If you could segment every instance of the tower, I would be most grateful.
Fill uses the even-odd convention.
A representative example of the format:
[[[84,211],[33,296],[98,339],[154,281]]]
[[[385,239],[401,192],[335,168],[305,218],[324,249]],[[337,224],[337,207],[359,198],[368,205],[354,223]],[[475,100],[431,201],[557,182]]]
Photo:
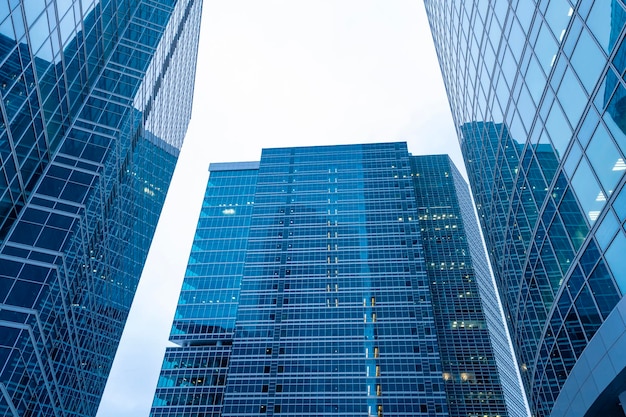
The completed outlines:
[[[155,417],[177,412],[227,416],[262,415],[327,415],[416,416],[518,415],[514,398],[523,399],[497,298],[478,236],[469,231],[478,231],[465,184],[447,156],[411,157],[404,143],[264,149],[260,162],[213,164],[170,338],[178,346],[167,349],[151,415]],[[486,313],[481,304],[481,293],[496,301]]]
[[[0,137],[0,416],[91,416],[95,415],[177,159],[190,115],[201,6],[201,0],[158,1],[126,0],[44,2],[0,1],[0,91],[2,95]]]
[[[496,279],[510,327],[512,339],[533,414],[539,416],[623,415],[626,367],[622,352],[626,349],[626,302],[622,296],[626,291],[623,256],[626,243],[623,226],[626,137],[623,124],[624,68],[625,4],[619,0],[604,1],[484,2],[477,1],[460,3],[426,0],[425,4],[463,154]]]

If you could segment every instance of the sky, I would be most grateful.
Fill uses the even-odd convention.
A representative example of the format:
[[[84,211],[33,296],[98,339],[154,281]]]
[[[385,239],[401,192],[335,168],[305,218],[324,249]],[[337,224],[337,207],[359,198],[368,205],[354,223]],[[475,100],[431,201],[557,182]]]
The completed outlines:
[[[209,162],[259,161],[262,148],[375,142],[406,141],[412,154],[449,153],[461,171],[465,172],[422,1],[418,0],[204,0],[192,118],[165,204],[97,417],[148,417],[187,261],[208,176]]]

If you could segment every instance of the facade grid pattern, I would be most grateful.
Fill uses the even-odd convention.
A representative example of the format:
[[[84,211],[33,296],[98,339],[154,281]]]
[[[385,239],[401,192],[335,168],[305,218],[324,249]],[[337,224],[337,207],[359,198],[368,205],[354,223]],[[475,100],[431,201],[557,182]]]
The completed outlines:
[[[459,285],[448,285],[445,276],[463,278],[472,273],[470,254],[457,261],[468,263],[462,270],[440,271],[441,292],[433,291],[420,228],[435,233],[419,219],[418,194],[428,192],[412,176],[413,161],[404,143],[272,149],[265,149],[255,172],[246,164],[213,164],[203,207],[170,339],[180,346],[167,350],[151,416],[187,416],[202,411],[207,415],[234,416],[288,415],[295,416],[343,415],[398,416],[510,416],[508,411],[479,297],[467,297],[467,314],[443,313],[438,306],[449,292],[458,301]],[[206,292],[196,284],[198,276],[211,287],[211,297],[223,297],[219,307],[195,309],[189,316],[189,299],[196,303]],[[228,364],[224,380],[214,376],[217,370],[199,366],[206,357],[219,357]],[[445,195],[432,195],[456,207],[456,217],[460,216],[451,175]],[[226,280],[220,265],[227,262],[232,267]],[[453,253],[437,254],[437,262],[444,257],[456,263]],[[187,395],[200,389],[220,395]],[[467,241],[458,250],[468,250]],[[476,293],[476,283],[467,286]],[[440,204],[428,200],[426,206]],[[445,321],[446,330],[437,329]],[[224,301],[233,307],[223,309]]]
[[[571,1],[567,0],[495,2],[479,1],[458,3],[426,0],[425,4],[480,219],[533,415],[549,416],[574,399],[569,393],[595,372],[580,364],[597,364],[602,356],[613,354],[610,343],[603,352],[586,348],[597,334],[625,332],[625,326],[604,325],[612,314],[619,314],[626,288],[623,254],[626,249],[624,222],[626,127],[624,123],[626,7],[623,1]],[[601,372],[606,375],[575,413],[598,412],[611,414],[621,412],[616,393],[626,389],[622,363],[614,362]]]
[[[201,4],[201,0],[159,1],[131,0],[74,1],[0,1],[0,247],[0,416],[95,416],[171,178],[190,115]]]

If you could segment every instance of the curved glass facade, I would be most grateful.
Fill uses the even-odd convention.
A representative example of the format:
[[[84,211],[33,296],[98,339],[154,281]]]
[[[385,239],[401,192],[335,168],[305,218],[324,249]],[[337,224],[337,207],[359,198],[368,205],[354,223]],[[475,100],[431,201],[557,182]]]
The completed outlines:
[[[284,415],[293,416],[339,415],[344,416],[520,416],[514,398],[522,398],[519,378],[500,378],[501,372],[511,372],[512,354],[497,303],[485,314],[479,295],[483,291],[497,299],[490,275],[476,265],[486,265],[481,244],[468,237],[466,230],[477,230],[466,187],[447,156],[411,158],[404,143],[383,144],[273,149],[264,149],[260,163],[212,164],[209,182],[170,338],[180,346],[167,349],[151,413],[152,417],[177,415],[238,416]],[[491,340],[497,334],[504,344]]]
[[[159,1],[123,0],[76,1],[0,1],[0,245],[0,416],[91,416],[95,415],[173,172],[190,114],[201,4],[201,0]]]
[[[620,1],[571,1],[567,0],[495,2],[477,1],[459,3],[427,0],[425,4],[478,211],[533,414],[537,416],[550,415],[564,385],[579,366],[579,358],[610,353],[611,345],[602,352],[585,349],[626,292],[626,278],[623,257],[626,249],[625,218],[626,126],[622,109],[625,95],[626,5]],[[601,384],[582,409],[581,416],[596,409],[594,402],[610,402],[619,409],[617,394],[608,399],[600,392],[626,390],[621,364],[612,363],[614,379]]]

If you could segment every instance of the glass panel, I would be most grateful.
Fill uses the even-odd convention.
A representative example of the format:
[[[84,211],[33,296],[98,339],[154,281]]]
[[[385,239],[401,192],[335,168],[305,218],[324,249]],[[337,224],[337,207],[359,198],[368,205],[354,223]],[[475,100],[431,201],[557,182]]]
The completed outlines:
[[[565,74],[557,95],[572,126],[576,126],[579,122],[584,109],[586,106],[589,99],[581,87],[580,84],[574,75],[571,67],[568,67]]]
[[[592,9],[587,19],[587,24],[593,33],[595,37],[607,53],[611,51],[619,35],[626,20],[626,15],[618,0],[595,1]]]
[[[613,207],[617,214],[620,221],[626,220],[626,187],[624,187],[616,198],[614,202]]]
[[[624,134],[626,131],[626,90],[620,83],[608,106],[603,118],[609,129],[615,138],[616,142],[622,149],[626,149],[626,137]],[[610,82],[607,78],[607,84]],[[610,74],[614,74],[612,70]]]
[[[611,195],[618,180],[619,180],[626,169],[626,164],[622,156],[614,144],[604,126],[600,123],[586,151],[587,158],[588,158],[594,171],[600,180],[607,198]]]
[[[545,15],[545,18],[552,30],[555,37],[561,42],[570,19],[573,13],[573,11],[569,3],[565,0],[552,0],[549,5]]]
[[[626,295],[626,239],[623,233],[619,233],[610,246],[605,255],[606,259],[620,290],[623,295]]]
[[[538,103],[540,99],[546,83],[546,78],[536,58],[533,56],[530,61],[526,76],[524,79],[535,102]]]
[[[608,316],[619,301],[620,297],[614,283],[609,274],[604,262],[600,261],[598,265],[588,280],[590,286],[592,290],[593,295],[604,318]]]
[[[553,64],[556,59],[556,54],[558,51],[558,46],[545,23],[541,27],[535,47],[535,52],[542,67],[546,73],[549,73]]]
[[[572,177],[574,172],[577,167],[580,160],[582,154],[582,150],[580,146],[577,142],[574,142],[573,146],[571,147],[564,165],[564,169],[567,174],[570,178]]]
[[[587,91],[591,92],[596,84],[605,65],[606,59],[591,37],[587,30],[583,30],[580,37],[571,59],[571,63]]]
[[[558,103],[555,103],[552,108],[546,122],[546,127],[550,137],[559,157],[562,157],[571,139],[571,129]]]
[[[602,249],[606,249],[607,245],[610,243],[619,225],[617,220],[611,211],[609,211],[603,220],[601,224],[597,230],[595,234],[596,239]]]
[[[565,194],[559,209],[562,219],[574,246],[575,250],[578,250],[584,241],[588,232],[588,228],[583,215],[580,210],[577,204],[571,188],[570,187]]]
[[[582,146],[586,146],[588,143],[598,123],[599,119],[598,115],[593,105],[588,111],[582,124],[580,128],[577,136]]]
[[[543,173],[544,174],[547,185],[551,183],[558,167],[559,161],[552,147],[549,143],[541,143],[536,146],[535,151],[536,158]]]
[[[597,219],[606,201],[606,196],[598,184],[586,159],[582,158],[578,168],[572,180],[572,186],[578,198],[578,201],[582,207],[589,222],[592,223]]]
[[[596,307],[590,292],[588,288],[585,286],[576,301],[575,306],[588,338],[591,339],[602,322],[600,315]]]
[[[559,217],[556,217],[548,232],[549,237],[563,274],[569,269],[572,260],[574,256],[574,252],[573,252],[565,231]]]

